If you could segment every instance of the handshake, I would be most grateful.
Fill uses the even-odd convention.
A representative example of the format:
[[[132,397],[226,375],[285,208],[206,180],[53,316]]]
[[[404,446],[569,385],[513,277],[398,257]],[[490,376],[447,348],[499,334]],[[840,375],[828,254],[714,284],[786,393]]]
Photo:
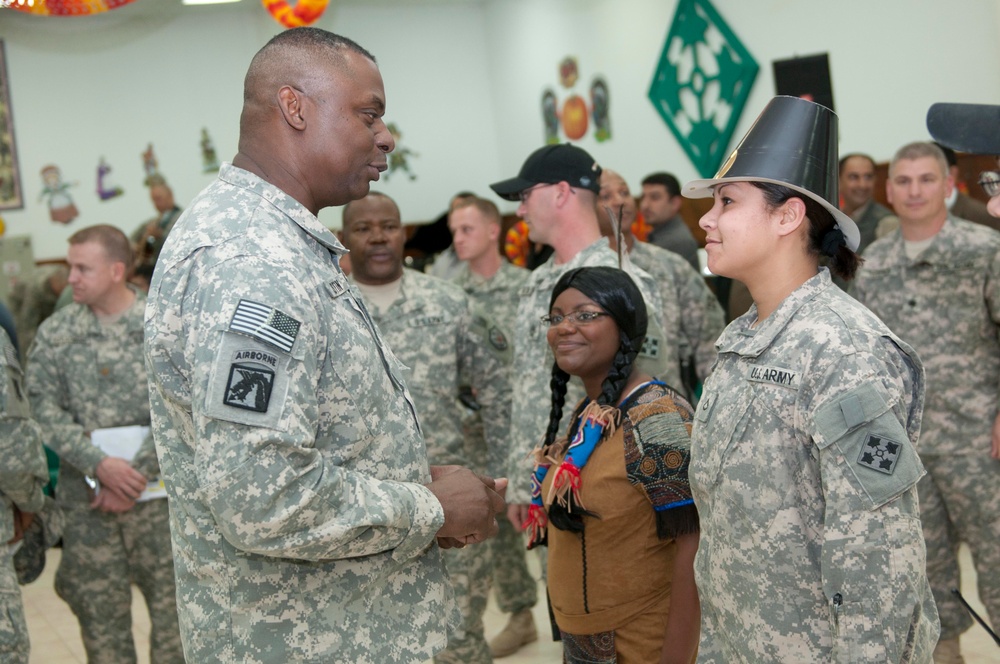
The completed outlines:
[[[442,505],[446,520],[436,536],[440,548],[461,548],[467,545],[480,543],[496,535],[498,531],[497,516],[506,512],[506,504],[504,498],[507,486],[507,478],[493,479],[459,466],[431,466],[431,483],[426,485]]]

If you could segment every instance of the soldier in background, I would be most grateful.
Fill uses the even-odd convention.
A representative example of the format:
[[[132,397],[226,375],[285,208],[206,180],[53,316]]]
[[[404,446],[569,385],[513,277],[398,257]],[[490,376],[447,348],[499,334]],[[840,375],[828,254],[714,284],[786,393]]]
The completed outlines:
[[[0,329],[0,364],[3,368],[3,375],[0,379],[0,491],[0,611],[8,619],[0,621],[0,661],[11,664],[28,664],[29,658],[28,632],[19,585],[13,562],[13,557],[26,530],[30,525],[35,514],[43,509],[46,501],[43,488],[48,481],[47,465],[38,427],[30,417],[30,409],[24,385],[24,378],[17,352],[6,332]]]
[[[950,589],[959,587],[958,544],[968,543],[978,575],[979,595],[995,627],[1000,623],[1000,461],[1000,234],[986,227],[950,216],[945,203],[954,186],[944,154],[934,144],[918,142],[899,148],[890,165],[886,194],[899,215],[900,229],[873,243],[864,254],[865,261],[852,287],[852,294],[916,350],[925,365],[928,389],[918,451],[928,473],[919,483],[920,512],[927,549],[927,571],[941,620],[941,640],[933,654],[938,664],[961,664],[959,635],[971,626],[972,619]]]
[[[405,236],[398,207],[392,199],[374,191],[364,198],[350,203],[344,208],[341,237],[352,258],[351,280],[357,285],[390,349],[409,370],[405,381],[411,391],[432,464],[457,464],[485,472],[490,460],[500,457],[494,450],[505,446],[511,395],[508,369],[511,348],[503,331],[474,308],[471,300],[454,284],[402,267]],[[484,637],[482,617],[486,607],[490,580],[490,548],[470,547],[446,552],[445,561],[462,616],[464,635],[450,638],[448,648],[434,657],[439,664],[489,664],[492,659]],[[460,387],[469,385],[483,419],[485,436],[467,436],[463,425],[469,414],[469,406],[460,400]]]
[[[68,270],[64,265],[45,265],[37,267],[29,279],[18,281],[13,287],[10,298],[10,307],[18,334],[17,346],[19,347],[21,359],[25,359],[39,325],[55,311],[57,301],[67,286]]]
[[[490,311],[495,322],[507,338],[511,338],[518,305],[518,294],[529,274],[528,270],[513,265],[500,255],[501,218],[498,208],[490,201],[473,196],[458,204],[448,218],[456,255],[462,261],[460,270],[453,279],[469,296],[481,311]],[[492,581],[499,610],[510,615],[507,625],[488,643],[494,659],[509,656],[526,644],[537,640],[537,631],[531,610],[537,602],[537,583],[527,567],[525,542],[518,529],[507,519],[500,519],[498,537],[491,542],[492,564]],[[505,440],[502,449],[490,449],[489,471],[493,474],[503,476],[508,452]],[[466,419],[466,436],[483,438],[484,434],[481,415],[478,409]],[[474,399],[470,388],[462,392]]]
[[[149,189],[150,199],[158,214],[142,224],[133,231],[131,238],[135,253],[137,265],[155,266],[166,238],[173,228],[182,211],[175,203],[173,191],[161,175],[157,174],[148,177],[147,182]]]
[[[150,424],[149,394],[143,357],[143,316],[146,296],[127,285],[125,278],[133,259],[127,236],[113,226],[92,226],[79,231],[69,238],[68,259],[74,302],[55,313],[40,325],[27,365],[29,396],[46,443],[61,458],[57,502],[65,514],[62,555],[55,582],[56,590],[77,616],[89,663],[117,664],[137,661],[131,626],[131,584],[134,580],[147,601],[151,624],[151,662],[162,664],[184,661],[178,628],[173,564],[171,555],[167,500],[161,498],[136,503],[149,481],[160,477],[152,436],[147,434],[133,459],[112,456],[90,441],[95,430]]]

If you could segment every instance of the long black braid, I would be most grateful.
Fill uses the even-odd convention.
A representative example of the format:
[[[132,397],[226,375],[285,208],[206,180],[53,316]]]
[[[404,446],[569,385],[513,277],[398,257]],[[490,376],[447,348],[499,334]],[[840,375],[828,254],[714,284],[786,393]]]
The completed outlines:
[[[648,322],[647,310],[641,294],[632,279],[622,270],[606,267],[577,268],[563,275],[554,287],[550,302],[550,310],[558,296],[567,289],[574,288],[593,301],[612,317],[618,329],[620,344],[597,401],[602,406],[617,404],[633,368],[635,360],[645,338]],[[552,445],[558,437],[569,375],[554,363],[550,383],[552,405],[544,442],[545,447]],[[572,503],[572,494],[569,498],[571,510],[554,502],[548,509],[549,521],[558,529],[582,533],[584,515],[597,516]],[[573,414],[573,428],[567,437],[571,440],[576,433],[578,412]]]

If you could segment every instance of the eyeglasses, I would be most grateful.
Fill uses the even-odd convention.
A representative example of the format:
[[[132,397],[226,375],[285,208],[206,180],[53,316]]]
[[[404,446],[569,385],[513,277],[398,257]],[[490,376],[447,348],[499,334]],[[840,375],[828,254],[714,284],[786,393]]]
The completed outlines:
[[[611,315],[603,312],[585,311],[576,311],[565,315],[555,314],[546,315],[541,317],[541,321],[552,327],[557,327],[565,320],[570,320],[576,326],[586,325],[602,317]]]
[[[981,186],[988,196],[993,197],[1000,195],[1000,172],[992,171],[986,171],[981,173],[978,183]]]
[[[523,203],[527,201],[530,196],[531,192],[537,189],[547,187],[554,186],[554,183],[539,183],[521,191],[518,194],[519,201]]]

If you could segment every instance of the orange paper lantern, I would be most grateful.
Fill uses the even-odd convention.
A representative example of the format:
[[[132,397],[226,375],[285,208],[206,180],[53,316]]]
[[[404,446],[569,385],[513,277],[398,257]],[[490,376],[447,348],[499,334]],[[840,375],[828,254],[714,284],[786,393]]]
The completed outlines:
[[[323,13],[329,3],[329,0],[299,0],[292,6],[288,0],[262,0],[263,5],[277,22],[288,28],[308,26],[316,22]]]
[[[9,0],[6,4],[8,8],[27,13],[45,16],[82,16],[105,12],[116,9],[133,2],[135,0]]]

